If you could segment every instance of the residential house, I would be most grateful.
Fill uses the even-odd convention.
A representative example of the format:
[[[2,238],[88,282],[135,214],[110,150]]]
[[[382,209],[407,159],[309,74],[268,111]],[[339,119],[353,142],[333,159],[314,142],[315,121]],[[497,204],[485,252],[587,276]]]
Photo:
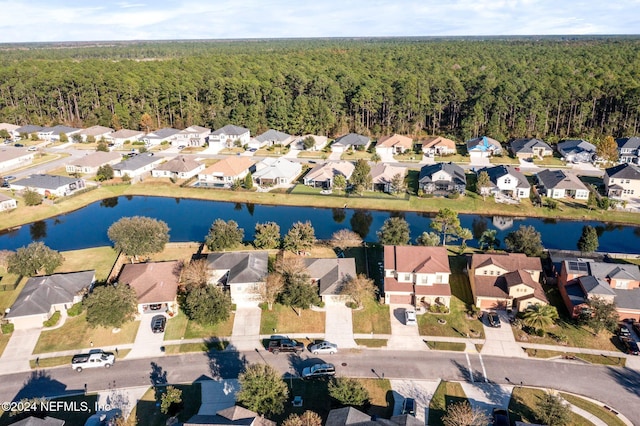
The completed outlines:
[[[124,264],[117,279],[118,285],[128,285],[135,291],[137,299],[138,314],[155,314],[163,312],[167,312],[171,314],[178,312],[177,293],[179,283],[181,267],[181,262],[177,261],[168,261],[164,262],[151,262],[132,264]]]
[[[497,254],[473,254],[467,268],[475,305],[482,309],[512,309],[516,311],[526,310],[529,306],[537,304],[545,305],[549,303],[539,281],[542,268],[540,258],[534,257],[528,257],[524,254],[519,253]]]
[[[330,161],[323,164],[317,165],[306,174],[303,179],[304,184],[308,186],[319,187],[326,189],[331,189],[333,186],[333,182],[336,176],[340,175],[344,176],[347,181],[350,178],[355,168],[353,163],[346,161]]]
[[[160,145],[164,142],[168,143],[173,145],[178,138],[178,134],[182,131],[172,128],[162,128],[146,134],[141,139],[147,147],[151,147]]]
[[[127,175],[131,178],[139,178],[148,173],[160,164],[165,158],[155,156],[150,153],[145,153],[136,155],[135,155],[118,163],[113,165],[114,177],[119,177],[121,178]]]
[[[207,128],[199,126],[190,126],[174,135],[174,139],[172,141],[172,145],[176,146],[180,146],[201,147],[206,145],[209,141],[210,135],[212,135],[211,130]]]
[[[448,163],[439,163],[423,166],[420,171],[418,182],[419,188],[426,194],[436,194],[447,195],[453,193],[458,193],[464,195],[466,190],[466,176],[463,168],[455,164],[450,162]]]
[[[14,140],[18,140],[22,139],[25,134],[27,138],[31,138],[32,134],[37,136],[38,132],[44,128],[42,126],[32,125],[26,125],[18,128],[14,130],[13,135],[14,133]]]
[[[250,143],[250,130],[246,128],[233,125],[225,125],[225,126],[212,132],[209,138],[209,146],[218,146],[220,149],[225,148],[233,147],[236,141],[242,146]]]
[[[260,135],[256,136],[255,138],[251,138],[248,144],[250,148],[256,148],[267,147],[275,145],[280,145],[285,146],[290,145],[294,138],[290,135],[273,129],[270,129]]]
[[[189,157],[181,155],[159,165],[151,171],[152,177],[180,179],[188,179],[197,175],[205,169],[205,165],[204,164]]]
[[[65,420],[63,420],[48,416],[45,416],[42,418],[35,416],[29,416],[19,421],[12,423],[11,426],[65,426]]]
[[[501,144],[496,140],[485,136],[481,136],[467,141],[466,143],[467,151],[471,159],[478,158],[487,158],[496,155],[502,155],[502,148]]]
[[[209,284],[216,284],[222,286],[230,295],[233,303],[239,305],[257,305],[261,299],[260,295],[261,289],[264,285],[265,278],[268,273],[268,251],[252,251],[250,252],[237,252],[211,253],[207,255],[207,262],[209,274]]]
[[[11,182],[11,188],[18,191],[29,189],[36,191],[43,196],[48,198],[53,196],[58,197],[67,196],[86,187],[86,183],[84,179],[54,175],[41,174],[37,174]]]
[[[435,305],[450,307],[451,290],[449,283],[449,278],[451,273],[447,251],[446,247],[408,246],[384,246],[384,296],[386,304],[411,304],[423,307],[428,307]]]
[[[517,158],[531,160],[535,158],[541,159],[544,157],[553,155],[553,150],[548,144],[541,140],[533,138],[528,139],[516,139],[510,143],[510,150]]]
[[[35,153],[24,148],[14,147],[15,146],[0,145],[0,171],[5,171],[25,166],[31,164],[34,158]]]
[[[11,210],[17,208],[17,202],[16,200],[1,193],[0,194],[0,212],[5,211]]]
[[[119,147],[123,146],[125,142],[135,142],[140,141],[143,136],[145,132],[126,129],[122,129],[108,134],[103,137],[104,140],[115,147]]]
[[[197,414],[193,416],[187,421],[182,424],[185,426],[235,426],[276,426],[276,423],[261,416],[254,412],[235,404],[234,406],[217,411],[215,415],[205,414]]]
[[[81,138],[82,142],[87,142],[91,140],[98,142],[104,139],[115,130],[108,127],[101,126],[95,125],[97,126],[92,126],[88,128],[84,129],[77,133]]]
[[[586,186],[575,174],[561,170],[550,170],[546,169],[536,174],[539,185],[539,193],[547,197],[556,199],[571,198],[578,200],[587,200],[589,196],[589,190]]]
[[[95,270],[75,272],[32,277],[28,279],[24,287],[11,307],[5,318],[18,329],[42,327],[44,321],[48,320],[56,311],[65,311],[75,304],[82,301],[83,294],[91,288],[95,281]]]
[[[303,262],[314,284],[318,286],[319,295],[324,303],[344,303],[344,296],[340,295],[346,282],[357,277],[355,262],[355,258],[304,258]]]
[[[558,287],[564,303],[572,317],[576,318],[589,309],[588,304],[589,299],[597,297],[610,303],[614,303],[620,319],[632,318],[640,322],[640,269],[637,265],[600,262],[589,259],[575,259],[571,260],[563,260],[558,278]]]
[[[629,163],[624,163],[607,169],[606,168],[603,180],[605,187],[605,191],[608,197],[621,200],[629,200],[640,197],[640,166]]]
[[[240,157],[228,157],[213,164],[198,174],[198,186],[224,187],[225,188],[232,186],[233,182],[243,179],[249,174],[253,167],[255,162],[246,157],[238,156]]]
[[[628,137],[616,139],[616,142],[618,146],[619,160],[620,163],[629,163],[638,164],[640,156],[640,137]]]
[[[491,194],[497,197],[505,197],[518,200],[529,197],[530,193],[530,184],[524,175],[512,166],[498,165],[500,166],[486,167],[477,171],[477,175],[484,171],[487,173],[493,186],[485,188],[487,194]]]
[[[77,128],[61,125],[57,125],[52,127],[46,127],[40,130],[38,134],[39,139],[52,142],[56,141],[60,141],[62,134],[66,135],[69,142],[72,136],[78,133],[83,129]]]
[[[397,154],[402,154],[407,151],[411,151],[413,147],[413,142],[412,138],[403,135],[393,134],[393,135],[380,138],[377,142],[375,146],[375,152],[381,156],[387,156]]]
[[[328,142],[328,138],[325,136],[321,136],[308,134],[298,138],[292,145],[295,149],[301,150],[314,151],[320,151],[326,146]],[[303,141],[308,138],[313,139],[313,145],[309,148],[305,148]]]
[[[596,158],[596,146],[584,140],[567,140],[557,144],[557,149],[563,160],[569,163],[592,163]]]
[[[370,170],[370,175],[372,179],[372,185],[371,189],[374,191],[379,191],[389,193],[395,189],[392,186],[393,180],[398,174],[403,182],[407,172],[406,167],[395,166],[383,163],[379,163],[372,166]]]
[[[80,158],[72,158],[71,162],[65,166],[67,174],[82,174],[95,175],[100,167],[107,165],[111,165],[112,166],[118,163],[122,160],[122,155],[117,152],[105,152],[97,151]]]
[[[292,162],[284,158],[265,158],[264,160],[256,164],[256,170],[253,176],[254,181],[261,186],[272,186],[293,184],[302,171],[302,165],[296,162]]]
[[[351,406],[334,409],[330,411],[326,421],[325,426],[374,426],[377,424],[388,426],[424,426],[424,422],[419,420],[412,415],[406,414],[393,416],[389,419],[373,416],[365,413]]]
[[[332,152],[336,152],[341,153],[348,151],[349,149],[360,150],[366,150],[369,146],[371,141],[368,137],[354,133],[350,133],[337,138],[331,146]]]
[[[20,127],[20,126],[8,123],[0,123],[0,131],[4,130],[9,134],[9,138],[12,139],[14,138],[14,131]]]
[[[456,148],[456,144],[453,140],[443,137],[437,136],[435,137],[430,137],[422,140],[422,150],[424,154],[429,157],[444,156],[454,154],[457,152]]]

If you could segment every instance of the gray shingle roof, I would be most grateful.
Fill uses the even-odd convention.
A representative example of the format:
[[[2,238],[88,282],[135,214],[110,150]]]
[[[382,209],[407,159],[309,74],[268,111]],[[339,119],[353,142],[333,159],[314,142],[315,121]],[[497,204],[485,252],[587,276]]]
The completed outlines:
[[[640,168],[637,166],[628,163],[624,163],[607,169],[605,171],[605,175],[611,178],[620,178],[638,180],[640,179]]]
[[[550,151],[552,150],[548,144],[541,140],[533,138],[534,139],[517,139],[511,142],[510,146],[513,152],[518,153],[533,153],[533,148],[543,148]]]
[[[581,182],[577,176],[569,172],[566,172],[562,170],[552,170],[546,169],[537,173],[537,178],[541,185],[548,189],[553,189],[588,190],[586,186]]]
[[[52,135],[59,135],[62,133],[69,134],[74,132],[78,132],[82,129],[61,125],[56,125],[56,126],[45,128],[42,129],[41,132],[51,132]]]
[[[628,137],[616,139],[616,142],[618,146],[618,148],[639,149],[640,147],[640,137],[635,136],[637,137]]]
[[[291,135],[272,129],[270,129],[258,136],[257,135],[255,139],[262,143],[270,141],[280,142],[284,142],[291,137]]]
[[[630,290],[626,289],[612,289],[616,295],[615,299],[615,303],[618,308],[627,309],[633,309],[640,310],[640,289],[634,289]]]
[[[638,265],[628,264],[619,264],[600,262],[588,262],[590,273],[592,275],[599,278],[610,278],[626,280],[633,280],[640,281],[640,269]]]
[[[592,276],[582,276],[577,279],[588,294],[597,295],[614,296],[615,294],[613,290],[610,286],[608,282],[603,279]]]
[[[7,318],[11,318],[48,313],[53,304],[71,303],[76,295],[82,290],[90,286],[95,278],[95,270],[35,277],[30,278],[12,306]]]
[[[20,134],[23,133],[31,134],[32,133],[41,131],[43,128],[42,126],[32,125],[26,125],[21,127],[15,130]]]
[[[163,128],[149,133],[144,137],[151,139],[165,139],[180,133],[180,130],[172,128]]]
[[[574,153],[589,152],[595,154],[596,150],[596,146],[584,140],[567,140],[557,144],[558,150],[563,153]]]
[[[125,170],[136,170],[143,167],[160,160],[160,158],[145,154],[140,154],[127,159],[122,161],[112,166],[114,170],[122,171]]]
[[[211,253],[207,256],[208,268],[215,270],[229,270],[227,284],[242,283],[251,283],[263,281],[268,272],[268,253],[265,251],[254,251],[252,252]]]
[[[31,416],[11,424],[14,426],[63,426],[66,422],[63,420],[47,416],[41,419],[41,418]]]
[[[436,173],[442,170],[452,176],[452,180],[455,184],[466,185],[466,176],[464,170],[459,166],[450,162],[451,163],[438,163],[430,165],[424,166],[421,168],[419,176],[419,183],[428,183],[432,182],[432,176]]]
[[[71,184],[79,181],[82,179],[53,175],[40,174],[36,175],[32,175],[26,178],[13,182],[12,185],[36,188],[49,189],[54,190]]]
[[[305,258],[304,263],[312,279],[316,280],[319,287],[319,295],[339,295],[345,280],[356,277],[355,258]]]
[[[354,133],[350,133],[340,137],[335,140],[334,144],[337,144],[347,146],[351,145],[352,146],[365,146],[370,142],[370,138],[365,136]]]
[[[513,166],[509,166],[499,165],[500,166],[488,167],[478,170],[478,174],[483,171],[486,171],[491,181],[495,185],[497,185],[497,180],[501,177],[505,175],[509,174],[518,180],[518,188],[530,188],[530,185],[524,175],[518,171]]]
[[[232,136],[234,135],[238,136],[243,134],[249,131],[249,129],[229,124],[230,125],[226,125],[219,129],[215,130],[212,134],[213,135],[218,135],[223,134]]]
[[[166,162],[156,167],[156,170],[163,170],[170,171],[176,173],[184,172],[188,172],[196,169],[203,164],[195,160],[190,157],[183,156],[181,155]]]

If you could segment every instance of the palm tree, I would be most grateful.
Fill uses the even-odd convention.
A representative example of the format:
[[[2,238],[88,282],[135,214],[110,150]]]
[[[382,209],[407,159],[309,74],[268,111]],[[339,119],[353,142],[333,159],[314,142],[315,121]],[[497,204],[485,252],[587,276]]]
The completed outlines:
[[[479,241],[479,245],[481,249],[485,250],[492,250],[500,245],[500,241],[497,238],[497,230],[493,229],[489,230],[485,230],[481,235]]]
[[[523,324],[536,330],[540,330],[544,333],[548,327],[552,326],[559,316],[556,307],[549,305],[536,304],[529,307],[524,311],[522,320]]]

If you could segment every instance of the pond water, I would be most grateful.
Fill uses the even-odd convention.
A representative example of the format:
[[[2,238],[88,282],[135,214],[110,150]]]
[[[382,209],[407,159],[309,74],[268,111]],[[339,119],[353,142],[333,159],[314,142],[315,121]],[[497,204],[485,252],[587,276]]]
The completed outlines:
[[[124,196],[103,200],[89,205],[77,211],[25,225],[16,230],[0,232],[0,248],[13,250],[37,240],[56,250],[70,250],[111,244],[107,236],[107,228],[122,217],[139,215],[152,217],[165,221],[170,228],[170,238],[172,242],[191,241],[202,241],[213,221],[218,218],[235,220],[245,231],[245,240],[252,240],[256,223],[271,221],[279,223],[283,235],[295,221],[312,221],[318,239],[328,239],[335,231],[345,228],[351,229],[360,234],[367,241],[377,241],[376,233],[389,216],[403,216],[410,225],[412,242],[424,231],[429,231],[429,225],[433,214],[409,212],[399,212],[256,205],[187,199],[137,196]],[[611,224],[593,221],[588,222],[525,218],[487,217],[476,215],[460,215],[462,226],[473,230],[476,239],[486,229],[496,229],[498,238],[502,241],[507,234],[521,225],[533,225],[541,234],[545,248],[575,250],[583,225],[590,224],[596,228],[600,236],[599,252],[615,252],[640,253],[640,227]],[[477,246],[477,240],[468,241],[468,246]]]

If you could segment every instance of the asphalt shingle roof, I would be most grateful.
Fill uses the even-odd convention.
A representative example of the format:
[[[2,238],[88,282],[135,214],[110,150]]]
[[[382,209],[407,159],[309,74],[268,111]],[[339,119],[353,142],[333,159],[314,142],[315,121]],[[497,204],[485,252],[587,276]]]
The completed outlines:
[[[634,136],[636,137],[628,137],[616,139],[616,142],[618,146],[618,148],[636,149],[640,149],[640,137]]]
[[[272,129],[270,129],[260,135],[255,137],[255,139],[262,143],[272,141],[281,142],[281,143],[285,141],[291,137],[291,135]]]
[[[244,134],[249,131],[249,129],[229,124],[230,125],[226,125],[219,129],[215,130],[212,134],[213,135],[218,135],[223,134],[231,136],[235,135],[238,136]]]
[[[517,139],[511,142],[511,149],[516,153],[533,153],[533,148],[543,148],[550,151],[552,150],[548,144],[541,140],[533,138],[534,139]]]
[[[32,175],[26,178],[13,182],[12,185],[36,188],[49,189],[54,190],[67,185],[80,181],[82,179],[53,175],[40,174],[36,175]]]
[[[606,175],[611,178],[627,179],[640,180],[640,167],[627,163],[625,163],[606,169],[605,172]]]
[[[114,170],[124,171],[125,170],[136,170],[140,168],[144,167],[157,161],[162,160],[158,157],[154,157],[153,155],[144,154],[140,154],[132,157],[128,159],[122,161],[112,166]]]
[[[464,170],[459,166],[450,162],[448,163],[438,163],[430,165],[423,166],[420,171],[419,178],[419,183],[427,183],[432,182],[432,176],[436,173],[442,170],[452,176],[452,180],[455,184],[466,185],[466,176]]]
[[[539,182],[547,189],[552,189],[589,190],[580,180],[577,176],[569,172],[566,172],[562,170],[552,170],[546,169],[536,174]]]
[[[229,270],[227,284],[236,284],[262,282],[268,271],[268,253],[265,251],[255,251],[251,252],[210,253],[207,257],[208,267],[214,270]]]
[[[334,144],[337,144],[345,146],[362,146],[366,145],[371,141],[368,137],[354,133],[350,133],[340,137],[335,140]]]
[[[492,183],[496,185],[499,178],[508,174],[512,176],[518,180],[518,188],[530,188],[530,184],[528,182],[526,178],[522,173],[518,171],[512,166],[499,165],[492,167],[488,167],[478,170],[478,174],[479,172],[486,171]]]

